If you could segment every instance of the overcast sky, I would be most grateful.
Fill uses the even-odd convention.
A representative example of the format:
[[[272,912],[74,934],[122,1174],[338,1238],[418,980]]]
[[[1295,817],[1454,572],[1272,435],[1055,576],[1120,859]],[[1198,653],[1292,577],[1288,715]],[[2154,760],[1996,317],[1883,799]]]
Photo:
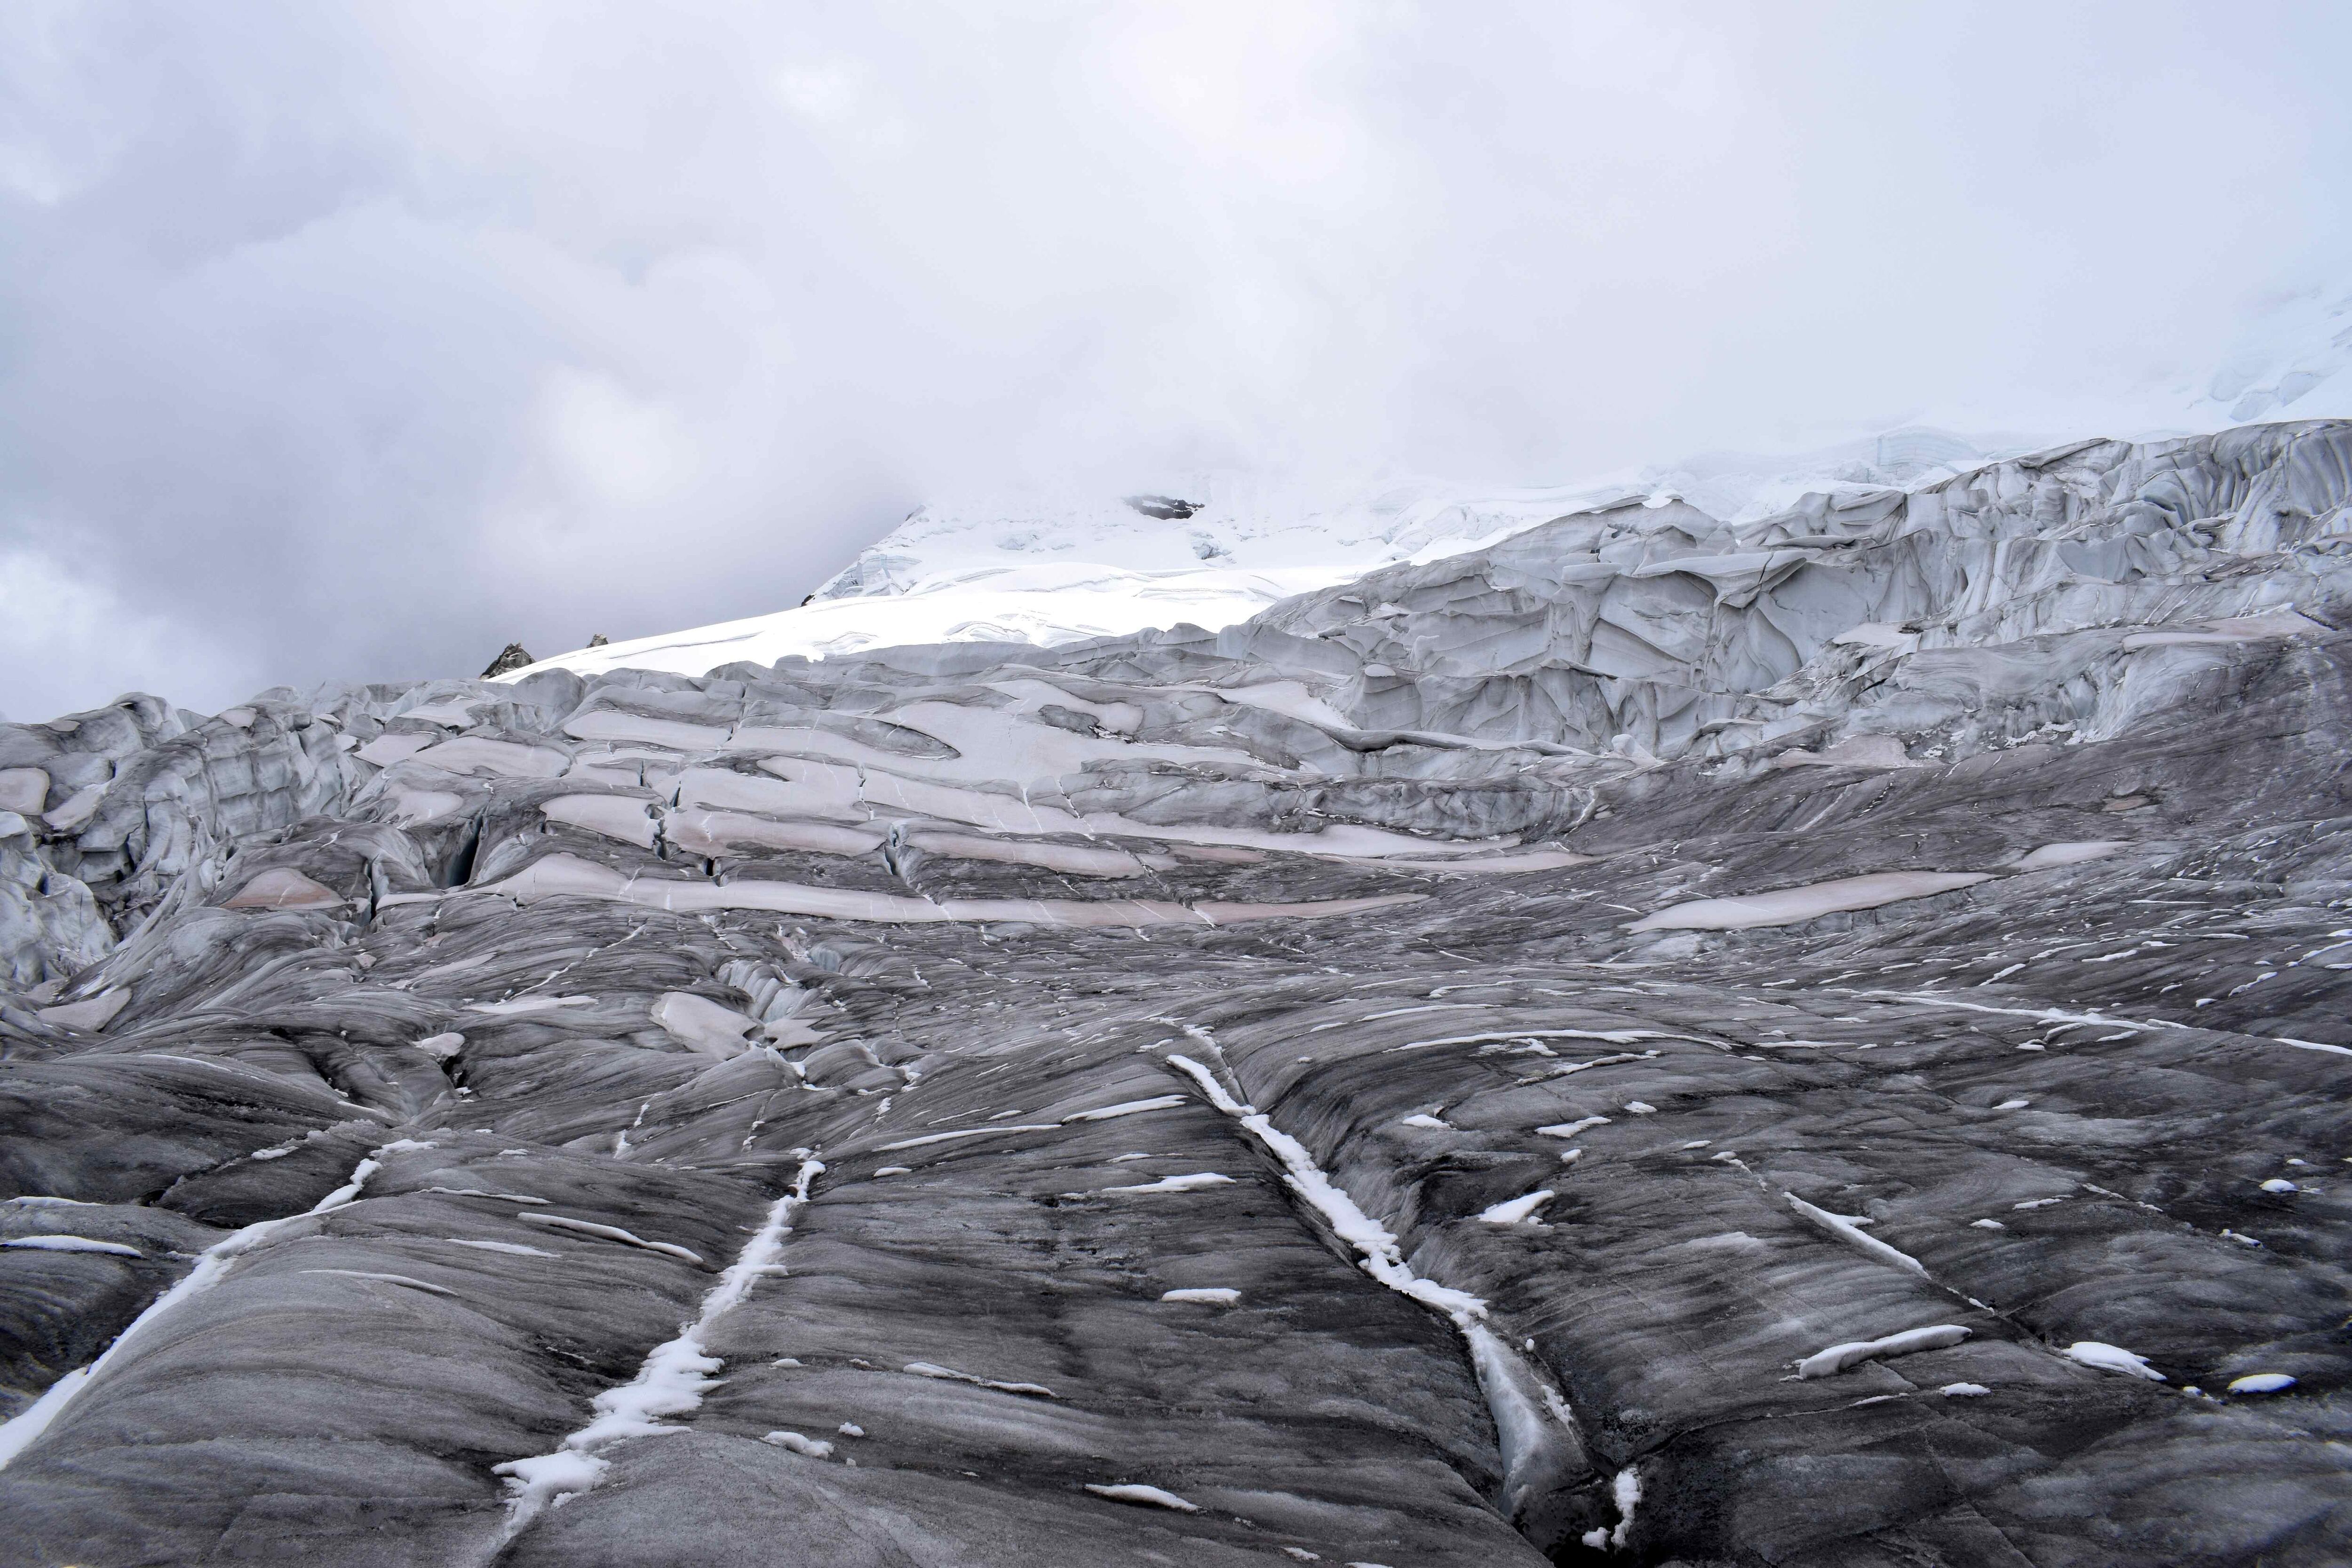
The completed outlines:
[[[1695,5],[1310,3],[1052,5],[432,3],[7,4],[0,7],[0,713],[36,719],[143,688],[209,710],[271,683],[475,672],[511,637],[541,654],[788,605],[928,496],[1067,479],[1114,486],[1192,466],[1551,482],[1721,446],[1771,450],[1959,407],[2017,411],[2014,423],[2212,363],[2247,312],[2347,268],[2352,9],[2337,4]]]

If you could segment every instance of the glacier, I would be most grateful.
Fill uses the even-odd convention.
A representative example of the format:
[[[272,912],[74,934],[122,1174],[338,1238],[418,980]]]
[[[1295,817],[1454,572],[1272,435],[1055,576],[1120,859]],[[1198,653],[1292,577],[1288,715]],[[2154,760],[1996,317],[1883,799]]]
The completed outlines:
[[[16,1560],[90,1563],[765,1564],[2335,1563],[2352,1531],[2351,1192],[2352,872],[2344,757],[2352,703],[2352,422],[2315,418],[2011,451],[1916,427],[1804,463],[1721,460],[1537,491],[1405,482],[1327,498],[1233,478],[922,512],[793,612],[567,655],[502,676],[279,688],[214,715],[149,695],[0,732],[0,1507]],[[2264,416],[2337,374],[2290,353],[2204,395]]]

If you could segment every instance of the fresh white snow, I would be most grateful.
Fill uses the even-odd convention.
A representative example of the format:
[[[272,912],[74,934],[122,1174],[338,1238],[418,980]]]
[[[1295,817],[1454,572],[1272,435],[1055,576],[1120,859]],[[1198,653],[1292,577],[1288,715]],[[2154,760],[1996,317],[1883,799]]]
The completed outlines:
[[[1174,1108],[1187,1103],[1186,1097],[1180,1094],[1171,1094],[1120,1103],[1074,1114],[1064,1119],[1065,1123],[1110,1120],[1139,1113]]]
[[[686,1430],[662,1418],[695,1412],[722,1363],[704,1350],[705,1340],[717,1321],[748,1297],[756,1280],[768,1275],[780,1258],[792,1216],[807,1201],[811,1184],[826,1167],[812,1156],[801,1163],[793,1189],[772,1205],[761,1226],[703,1300],[696,1321],[648,1352],[633,1382],[598,1394],[593,1404],[596,1417],[565,1437],[556,1450],[493,1466],[509,1489],[508,1517],[501,1539],[509,1542],[545,1509],[601,1482],[610,1467],[597,1451],[625,1438],[664,1435]],[[566,1227],[617,1236],[641,1246],[649,1245],[617,1228],[574,1220]],[[565,1217],[526,1215],[547,1223]]]
[[[673,1257],[698,1266],[705,1260],[690,1249],[667,1243],[649,1240],[624,1228],[561,1215],[545,1215],[524,1212],[513,1216],[518,1220],[544,1225]]]
[[[1203,1066],[1181,1055],[1171,1055],[1167,1063],[1199,1083],[1213,1106],[1237,1121],[1286,1166],[1286,1181],[1302,1199],[1322,1215],[1338,1237],[1358,1251],[1362,1268],[1383,1284],[1442,1311],[1464,1327],[1486,1316],[1486,1303],[1480,1299],[1417,1276],[1403,1264],[1396,1237],[1364,1213],[1349,1194],[1330,1182],[1306,1149],[1255,1109],[1234,1100]]]
[[[455,1297],[459,1293],[446,1287],[395,1273],[341,1268],[305,1268],[298,1271],[302,1274],[350,1278],[397,1285],[446,1297]]]
[[[1623,1550],[1633,1521],[1635,1509],[1643,1495],[1638,1472],[1629,1468],[1620,1471],[1612,1480],[1612,1497],[1620,1515],[1618,1522],[1609,1531],[1596,1529],[1583,1532],[1582,1543],[1593,1550]]]
[[[1398,1237],[1364,1212],[1349,1194],[1328,1177],[1304,1145],[1275,1125],[1269,1117],[1230,1095],[1210,1069],[1189,1057],[1172,1053],[1164,1060],[1196,1083],[1213,1107],[1235,1120],[1285,1166],[1286,1183],[1302,1200],[1321,1214],[1337,1237],[1358,1253],[1361,1268],[1387,1287],[1445,1314],[1464,1336],[1505,1447],[1507,1495],[1524,1483],[1555,1447],[1528,1397],[1528,1390],[1540,1390],[1555,1418],[1565,1427],[1574,1421],[1566,1403],[1484,1324],[1488,1305],[1477,1297],[1415,1274],[1403,1260]],[[1215,1041],[1199,1026],[1181,1026],[1186,1033],[1215,1050]]]
[[[1865,1234],[1851,1218],[1832,1214],[1784,1192],[1784,1197],[1798,1214],[1837,1238],[1878,1259],[1923,1277],[1927,1275],[1926,1268],[1915,1258]]]
[[[506,1202],[516,1202],[535,1205],[546,1205],[550,1200],[534,1195],[471,1188],[462,1189],[433,1184],[419,1190],[425,1193],[470,1197]]]
[[[1233,1184],[1234,1178],[1215,1173],[1201,1173],[1167,1177],[1149,1184],[1107,1187],[1097,1190],[1102,1193],[1146,1194],[1188,1192]]]
[[[1805,1380],[1835,1374],[1864,1362],[1957,1345],[1969,1337],[1970,1330],[1958,1325],[1934,1325],[1903,1331],[1873,1340],[1837,1344],[1813,1353],[1797,1363],[1798,1375]]]
[[[248,1225],[205,1250],[188,1273],[163,1292],[131,1321],[96,1361],[58,1379],[37,1401],[0,1425],[0,1469],[4,1468],[40,1436],[64,1410],[158,1320],[215,1287],[238,1259],[285,1229],[354,1201],[388,1154],[404,1150],[426,1148],[432,1145],[403,1138],[379,1147],[357,1163],[345,1182],[303,1214]]]
[[[1516,1225],[1530,1220],[1538,1209],[1556,1195],[1553,1189],[1541,1189],[1513,1199],[1498,1203],[1488,1207],[1476,1215],[1477,1220],[1486,1224],[1503,1226]]]
[[[2060,1354],[2087,1366],[2158,1382],[2167,1381],[2163,1375],[2152,1368],[2144,1357],[2116,1346],[2098,1342],[2076,1342],[2060,1351]]]
[[[1540,1126],[1534,1130],[1538,1134],[1563,1139],[1575,1137],[1595,1126],[1610,1124],[1612,1119],[1601,1115],[1593,1115],[1568,1123]]]
[[[2294,1376],[2282,1373],[2257,1373],[2236,1378],[2228,1384],[2228,1392],[2234,1394],[2253,1394],[2281,1392],[2295,1385],[2297,1381]]]
[[[877,1146],[877,1152],[888,1152],[992,1134],[1058,1131],[1061,1123],[1039,1123],[964,1129],[945,1132],[925,1135],[883,1143]]]
[[[904,1364],[901,1371],[913,1375],[937,1380],[960,1382],[1000,1392],[1050,1398],[1058,1397],[1052,1389],[1035,1383],[995,1380],[927,1362],[914,1362]]]
[[[1045,645],[1186,623],[1213,629],[1241,622],[1283,598],[1354,578],[1385,564],[1451,555],[1591,504],[1642,492],[1636,479],[1606,476],[1577,485],[1513,489],[1412,478],[1338,491],[1254,475],[1198,473],[1170,487],[1192,508],[1189,517],[1151,517],[1118,495],[1050,489],[937,501],[914,513],[803,607],[563,654],[506,679],[556,666],[585,673],[627,667],[698,675],[727,662],[771,663],[790,654],[819,658],[889,646],[965,640],[1024,641]]]

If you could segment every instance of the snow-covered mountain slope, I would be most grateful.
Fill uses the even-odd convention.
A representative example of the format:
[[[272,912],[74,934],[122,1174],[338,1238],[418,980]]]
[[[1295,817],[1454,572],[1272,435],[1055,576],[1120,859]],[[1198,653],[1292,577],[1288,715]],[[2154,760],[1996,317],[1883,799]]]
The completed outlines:
[[[2194,428],[2274,420],[2352,417],[2352,289],[2335,287],[2305,289],[2280,300],[2256,318],[2196,394],[2187,415]]]
[[[1961,473],[2089,436],[2157,439],[2284,418],[2352,417],[2352,290],[2311,289],[2259,313],[2221,363],[2206,373],[2107,400],[2105,407],[2052,415],[2065,425],[2031,432],[1979,429],[1957,409],[1961,430],[1911,424],[1782,455],[1717,452],[1537,488],[1499,489],[1424,478],[1349,489],[1209,471],[1128,495],[1067,490],[950,500],[922,507],[795,608],[562,654],[531,667],[586,674],[629,668],[697,675],[727,663],[835,656],[885,647],[952,641],[1058,644],[1184,624],[1213,630],[1244,621],[1277,602],[1400,563],[1423,563],[1495,542],[1546,521],[1633,499],[1682,500],[1729,524],[1759,521],[1817,493],[1835,499],[1937,485]]]
[[[1391,538],[1409,556],[1229,625],[1036,645],[959,641],[719,667],[275,691],[209,718],[146,697],[0,733],[0,1536],[24,1562],[1091,1568],[1106,1563],[1969,1568],[1987,1563],[2335,1566],[2352,1521],[2346,1075],[2352,1068],[2352,424],[2308,422],[2147,445],[2100,441],[1739,518],[1652,492],[1461,548]]]
[[[896,645],[952,641],[1030,642],[1045,646],[1181,624],[1217,627],[1240,622],[1284,598],[1352,578],[1382,564],[1451,553],[1625,491],[1622,483],[1499,492],[1424,479],[1333,494],[1233,474],[1194,476],[1172,493],[1018,495],[924,507],[793,610],[563,654],[530,668],[590,672],[635,668],[697,674],[728,662],[768,663],[785,656],[820,658]]]

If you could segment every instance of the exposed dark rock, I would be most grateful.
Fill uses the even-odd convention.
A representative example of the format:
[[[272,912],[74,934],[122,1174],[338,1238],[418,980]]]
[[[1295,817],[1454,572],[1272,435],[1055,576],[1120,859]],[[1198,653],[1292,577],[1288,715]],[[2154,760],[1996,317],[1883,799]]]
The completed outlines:
[[[1140,514],[1158,520],[1175,521],[1189,519],[1200,510],[1197,503],[1171,497],[1154,495],[1139,495],[1125,498],[1127,505]]]
[[[486,679],[495,679],[525,668],[537,661],[518,643],[509,643],[484,671],[482,678]],[[593,641],[590,646],[598,646]]]

